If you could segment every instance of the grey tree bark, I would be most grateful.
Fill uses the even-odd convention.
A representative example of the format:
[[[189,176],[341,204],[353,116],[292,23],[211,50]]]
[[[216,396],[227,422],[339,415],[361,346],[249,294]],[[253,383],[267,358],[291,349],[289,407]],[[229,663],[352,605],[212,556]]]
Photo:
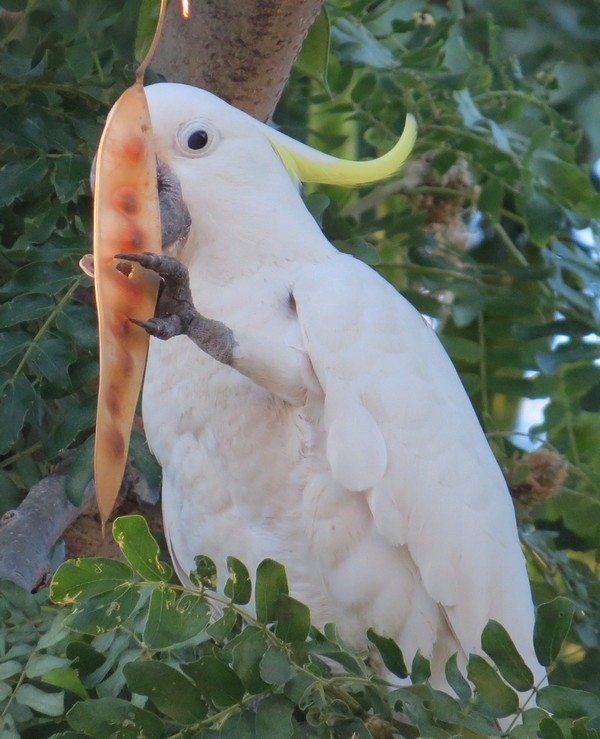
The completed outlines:
[[[93,500],[94,492],[93,484],[87,487],[81,506],[77,508],[67,500],[65,493],[65,477],[58,475],[53,475],[43,479],[32,488],[23,502],[15,511],[8,512],[0,521],[0,580],[8,579],[30,591],[46,581],[52,569],[50,554],[56,542],[67,527],[78,515],[89,507]]]
[[[165,75],[169,81],[182,82],[206,89],[253,116],[264,121],[270,118],[280,97],[308,30],[321,9],[324,0],[204,0],[192,3],[191,16],[187,21],[181,17],[178,3],[172,2],[167,12],[166,26],[152,64],[153,68]]]

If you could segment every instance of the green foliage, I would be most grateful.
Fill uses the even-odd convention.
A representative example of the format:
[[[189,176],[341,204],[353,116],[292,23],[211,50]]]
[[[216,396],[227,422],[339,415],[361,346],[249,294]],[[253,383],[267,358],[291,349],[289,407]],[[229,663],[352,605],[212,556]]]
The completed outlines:
[[[373,265],[432,321],[458,369],[514,493],[536,601],[542,604],[566,593],[574,603],[566,619],[572,658],[556,669],[568,685],[600,691],[600,590],[598,584],[598,554],[600,543],[600,381],[598,329],[599,268],[597,247],[600,200],[589,167],[598,153],[597,116],[582,113],[596,108],[598,70],[587,61],[600,36],[594,0],[545,4],[517,0],[508,4],[489,0],[451,4],[354,0],[328,1],[329,37],[319,28],[314,33],[275,117],[285,131],[325,150],[347,157],[369,157],[389,148],[399,136],[406,112],[415,114],[420,126],[415,152],[396,179],[358,191],[331,187],[308,191],[306,202],[336,245]],[[532,429],[522,425],[515,435],[524,400],[548,399],[543,416]],[[546,665],[557,659],[551,642],[537,647]],[[558,613],[551,612],[559,643],[563,638]],[[561,20],[568,16],[573,23],[567,32]]]
[[[348,651],[331,624],[320,631],[310,625],[307,607],[298,603],[290,609],[283,567],[270,559],[258,566],[254,589],[248,584],[254,607],[244,607],[214,589],[194,590],[174,582],[170,572],[157,566],[158,545],[137,515],[116,520],[115,536],[124,552],[135,552],[135,566],[104,559],[81,559],[64,562],[55,574],[49,593],[55,605],[46,602],[46,592],[33,596],[6,582],[0,584],[0,708],[2,737],[16,737],[25,730],[37,737],[199,737],[229,736],[266,737],[376,737],[377,723],[408,737],[477,737],[599,736],[594,727],[600,718],[600,698],[589,692],[566,687],[534,685],[529,672],[504,629],[491,621],[481,641],[492,662],[472,654],[466,670],[474,692],[452,656],[445,669],[456,698],[429,686],[429,662],[418,652],[412,663],[411,683],[394,688]],[[374,650],[399,677],[408,676],[399,646],[372,631],[368,634]],[[561,645],[547,611],[542,610],[535,630],[539,641],[554,640],[557,651]],[[264,606],[264,591],[276,582],[267,616],[254,617]],[[509,718],[501,731],[494,719],[516,713],[524,723]],[[521,692],[522,709],[514,686]]]
[[[591,63],[600,35],[596,0],[542,2],[487,0],[444,4],[389,0],[330,0],[310,35],[275,119],[284,130],[340,157],[366,157],[389,147],[400,133],[406,111],[418,116],[419,137],[414,157],[396,179],[359,191],[331,187],[307,189],[306,203],[336,245],[375,266],[432,321],[458,369],[514,491],[536,600],[540,605],[535,637],[536,654],[551,671],[551,686],[536,689],[511,737],[597,737],[600,730],[600,594],[597,553],[600,542],[600,380],[598,332],[599,269],[596,248],[579,235],[584,227],[597,239],[600,199],[587,168],[600,155],[598,65]],[[310,626],[308,609],[289,595],[286,575],[276,562],[262,562],[254,589],[245,565],[230,557],[222,595],[217,595],[216,565],[203,556],[191,577],[200,592],[179,587],[141,520],[122,518],[115,531],[127,563],[82,559],[63,565],[51,587],[58,609],[5,583],[0,589],[0,734],[9,736],[233,736],[238,737],[375,736],[371,715],[393,722],[405,736],[497,736],[494,717],[510,713],[532,688],[529,672],[502,628],[491,621],[481,643],[495,668],[477,656],[469,661],[468,682],[455,656],[445,668],[456,697],[446,696],[428,685],[429,665],[419,654],[408,667],[396,643],[371,631],[368,637],[390,673],[413,682],[391,691],[342,645],[332,625],[320,632]],[[91,247],[88,172],[106,112],[132,78],[132,71],[151,30],[155,3],[143,1],[5,0],[1,6],[22,16],[0,15],[0,513],[16,506],[28,489],[58,463],[66,466],[68,496],[77,503],[91,477],[97,364],[92,288],[76,264]],[[131,456],[156,498],[159,486],[157,468],[140,434],[132,439]],[[550,399],[539,426],[512,435],[522,399]],[[542,442],[549,455],[543,464],[520,448]]]
[[[0,513],[15,505],[27,490],[65,457],[71,467],[67,489],[73,502],[79,501],[91,476],[90,435],[94,425],[97,376],[96,324],[92,283],[78,271],[78,259],[91,249],[90,223],[91,201],[88,181],[91,162],[105,117],[116,96],[131,82],[133,49],[139,2],[57,2],[50,0],[2,3],[7,10],[26,10],[18,17],[0,15],[0,270],[0,468],[6,476],[0,490]]]

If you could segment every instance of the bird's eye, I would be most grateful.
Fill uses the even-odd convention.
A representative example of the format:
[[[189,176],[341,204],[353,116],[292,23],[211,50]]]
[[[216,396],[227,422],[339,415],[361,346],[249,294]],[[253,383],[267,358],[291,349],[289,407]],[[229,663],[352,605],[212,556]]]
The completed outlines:
[[[201,129],[195,131],[190,134],[187,141],[187,145],[190,150],[197,151],[203,149],[207,145],[208,141],[208,135],[206,131]]]
[[[202,156],[210,150],[216,142],[218,138],[213,126],[212,127],[208,121],[198,120],[189,121],[181,126],[177,132],[177,141],[179,149],[186,155],[195,157]]]

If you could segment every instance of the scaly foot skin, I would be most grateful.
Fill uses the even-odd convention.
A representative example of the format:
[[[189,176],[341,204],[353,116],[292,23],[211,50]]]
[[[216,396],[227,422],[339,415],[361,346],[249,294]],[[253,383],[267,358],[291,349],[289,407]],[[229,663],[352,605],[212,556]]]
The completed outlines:
[[[236,344],[231,330],[220,322],[211,320],[201,315],[195,308],[190,288],[188,270],[181,262],[171,256],[148,253],[119,253],[114,258],[137,263],[157,273],[161,279],[161,287],[154,317],[148,321],[130,320],[145,329],[150,335],[165,341],[177,335],[186,335],[200,348],[221,363],[231,364],[233,357],[233,349]]]

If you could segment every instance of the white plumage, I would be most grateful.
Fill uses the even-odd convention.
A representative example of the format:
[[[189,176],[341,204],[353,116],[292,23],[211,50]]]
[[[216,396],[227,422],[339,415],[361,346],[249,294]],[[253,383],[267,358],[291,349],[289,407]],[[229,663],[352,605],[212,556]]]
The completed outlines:
[[[337,622],[341,635],[354,649],[367,649],[367,627],[397,640],[409,661],[418,648],[433,661],[433,684],[444,686],[443,663],[453,653],[480,652],[480,633],[490,617],[502,622],[538,678],[543,674],[532,647],[533,607],[510,496],[463,387],[437,337],[416,310],[373,270],[338,251],[327,241],[302,202],[296,186],[273,147],[271,130],[206,92],[180,85],[160,84],[147,89],[158,155],[177,175],[194,225],[180,258],[188,267],[197,311],[230,327],[236,339],[233,367],[219,364],[185,337],[151,342],[144,392],[143,414],[149,442],[163,469],[163,510],[168,543],[180,577],[185,581],[197,554],[208,554],[218,563],[221,582],[226,580],[225,557],[234,554],[252,570],[267,556],[285,564],[293,595],[310,606],[315,623]],[[181,138],[197,125],[209,133],[209,144],[201,153],[186,151]]]

